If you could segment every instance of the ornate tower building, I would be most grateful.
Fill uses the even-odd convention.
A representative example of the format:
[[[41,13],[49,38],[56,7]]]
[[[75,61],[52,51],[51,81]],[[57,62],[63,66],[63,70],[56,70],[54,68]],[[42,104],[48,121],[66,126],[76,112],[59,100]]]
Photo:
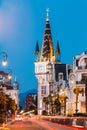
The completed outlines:
[[[38,81],[38,109],[37,107],[38,111],[38,114],[41,115],[43,110],[44,110],[43,97],[47,96],[51,93],[55,91],[55,87],[58,80],[59,73],[62,74],[63,74],[63,79],[67,80],[68,77],[67,76],[66,72],[69,72],[65,70],[67,69],[67,68],[66,64],[61,64],[60,63],[60,52],[59,43],[57,42],[56,48],[55,52],[54,50],[52,38],[50,25],[49,16],[49,9],[47,9],[46,22],[45,28],[44,35],[42,43],[42,48],[40,52],[39,48],[38,41],[36,42],[35,57],[35,76],[37,77]],[[60,70],[60,65],[61,65],[61,69]]]
[[[54,51],[52,38],[50,26],[49,15],[48,17],[49,10],[47,9],[46,23],[44,35],[43,39],[41,52],[39,51],[39,47],[38,42],[36,42],[36,46],[35,55],[36,56],[35,63],[35,74],[38,80],[38,114],[41,115],[43,110],[44,110],[44,107],[42,101],[44,96],[48,96],[53,90],[53,86],[54,88],[53,84],[55,79],[54,76],[54,65],[56,62],[60,62],[56,59],[56,56],[58,56],[60,52],[59,47],[59,45],[57,45],[56,51],[56,55],[55,57]]]

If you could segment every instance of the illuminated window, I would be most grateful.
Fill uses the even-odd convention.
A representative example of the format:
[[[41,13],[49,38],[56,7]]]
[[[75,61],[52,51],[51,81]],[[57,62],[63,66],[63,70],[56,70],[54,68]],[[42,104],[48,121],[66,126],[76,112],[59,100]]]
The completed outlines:
[[[59,73],[58,76],[59,80],[63,80],[63,73]]]

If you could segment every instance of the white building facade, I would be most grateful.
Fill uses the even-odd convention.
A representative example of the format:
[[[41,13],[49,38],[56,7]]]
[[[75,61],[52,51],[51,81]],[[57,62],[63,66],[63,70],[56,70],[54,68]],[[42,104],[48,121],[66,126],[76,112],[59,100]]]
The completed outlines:
[[[5,94],[8,95],[9,95],[9,97],[13,99],[14,100],[15,100],[16,105],[19,106],[19,85],[16,79],[16,77],[12,86],[11,81],[11,79],[9,79],[9,74],[2,71],[0,71],[0,89],[2,89]]]
[[[73,108],[72,111],[72,113],[77,113],[75,112],[80,113],[87,113],[87,51],[84,51],[82,54],[74,56],[73,61],[73,70],[71,74],[70,72],[69,81],[70,88],[71,90],[69,91],[72,91],[72,101],[71,100],[72,104],[71,107]],[[77,89],[77,91],[75,94],[73,91],[75,89]],[[77,106],[76,107],[76,102],[77,102]],[[78,97],[76,97],[77,95]],[[75,98],[79,98],[77,99]],[[75,100],[79,100],[77,101]]]
[[[68,77],[68,76],[72,67],[69,66],[71,65],[61,64],[60,61],[60,52],[59,43],[57,42],[56,50],[54,52],[52,37],[51,33],[50,24],[48,16],[48,12],[47,10],[46,23],[45,29],[44,36],[42,44],[42,48],[40,52],[39,49],[38,41],[36,44],[35,57],[36,55],[35,62],[35,75],[37,79],[38,89],[38,108],[37,108],[39,116],[40,115],[42,115],[42,112],[45,108],[45,106],[43,102],[43,98],[47,96],[52,93],[57,93],[55,94],[59,93],[57,91],[59,85],[60,87],[61,83],[64,88],[67,83]]]
[[[48,96],[52,93],[54,93],[55,96],[58,96],[61,104],[61,114],[71,115],[74,113],[87,113],[87,51],[86,51],[79,55],[74,56],[72,65],[63,64],[60,62],[61,58],[60,56],[61,56],[60,52],[59,43],[57,42],[56,50],[54,52],[52,37],[51,33],[50,24],[48,16],[48,12],[47,10],[46,23],[43,40],[42,43],[42,48],[40,52],[38,42],[36,42],[35,59],[35,75],[37,79],[38,93],[37,98],[38,96],[38,108],[37,106],[38,115],[42,115],[43,110],[46,110],[45,105],[43,102],[43,98]]]

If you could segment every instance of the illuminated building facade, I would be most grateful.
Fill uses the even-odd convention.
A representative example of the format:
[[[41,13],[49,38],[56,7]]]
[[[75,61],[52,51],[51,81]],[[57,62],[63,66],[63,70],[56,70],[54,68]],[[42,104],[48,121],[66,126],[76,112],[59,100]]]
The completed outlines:
[[[47,96],[52,93],[57,93],[57,89],[60,84],[64,87],[67,82],[69,73],[70,73],[71,67],[70,69],[70,65],[65,64],[61,64],[60,62],[61,58],[60,51],[59,42],[57,42],[56,46],[56,50],[54,51],[53,43],[52,38],[51,32],[50,23],[48,15],[49,10],[47,9],[46,23],[44,35],[42,43],[42,48],[40,52],[39,48],[38,41],[36,42],[35,57],[36,55],[35,60],[35,75],[38,81],[38,101],[37,105],[38,103],[37,111],[38,109],[38,114],[41,115],[43,110],[45,109],[45,107],[43,103],[43,97]]]
[[[4,71],[0,71],[0,89],[2,89],[5,94],[10,96],[14,101],[15,99],[15,103],[16,103],[18,107],[19,105],[19,100],[18,96],[19,92],[19,85],[16,79],[16,77],[12,86],[11,79],[10,77],[9,79],[9,73],[5,73]]]
[[[87,51],[84,51],[82,54],[74,56],[73,61],[73,70],[71,74],[70,72],[69,81],[70,89],[72,92],[72,101],[69,100],[69,102],[71,102],[72,113],[80,113],[78,112],[82,113],[86,113],[87,115]]]

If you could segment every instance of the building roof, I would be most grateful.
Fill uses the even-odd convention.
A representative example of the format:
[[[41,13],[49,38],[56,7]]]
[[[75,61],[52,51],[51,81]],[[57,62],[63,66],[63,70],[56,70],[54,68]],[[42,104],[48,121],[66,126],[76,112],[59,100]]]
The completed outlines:
[[[66,71],[67,67],[66,69],[66,64],[55,64],[55,78],[57,82],[58,80],[58,75],[59,73],[63,73],[63,79],[66,80],[67,80],[67,75]]]
[[[8,74],[3,71],[0,71],[0,75],[5,75]]]
[[[59,43],[57,40],[56,51],[56,55],[59,55],[60,54],[60,50]]]
[[[4,87],[8,90],[12,90],[13,88],[11,85],[5,84],[4,83],[0,85],[0,87],[1,85],[3,89]]]
[[[40,54],[38,42],[37,40],[36,44],[35,55],[39,55]]]

